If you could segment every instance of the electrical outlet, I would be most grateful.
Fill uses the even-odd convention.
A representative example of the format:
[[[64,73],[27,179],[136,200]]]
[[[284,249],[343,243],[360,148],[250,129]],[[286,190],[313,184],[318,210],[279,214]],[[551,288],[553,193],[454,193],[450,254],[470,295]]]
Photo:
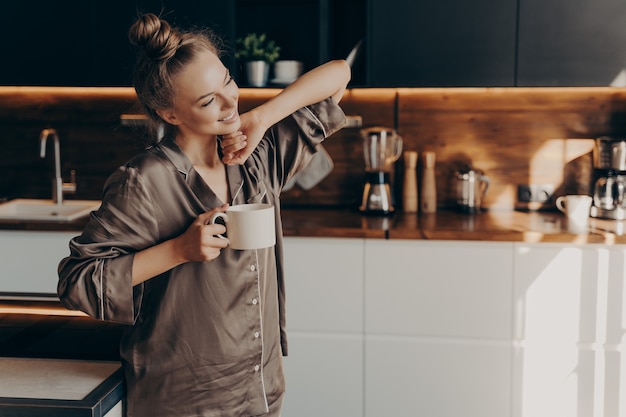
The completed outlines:
[[[545,203],[551,200],[552,196],[554,192],[554,186],[550,184],[526,184],[522,185],[518,185],[518,202],[537,203]]]

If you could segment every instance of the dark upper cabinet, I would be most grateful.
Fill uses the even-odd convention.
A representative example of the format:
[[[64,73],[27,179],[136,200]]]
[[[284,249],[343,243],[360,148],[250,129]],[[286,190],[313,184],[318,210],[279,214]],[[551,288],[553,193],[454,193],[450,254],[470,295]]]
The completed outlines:
[[[517,0],[487,0],[461,1],[449,0],[435,1],[369,0],[367,84],[371,86],[513,86],[515,81],[515,56]]]
[[[0,36],[2,40],[2,65],[0,65],[0,84],[7,85],[89,85],[93,84],[92,71],[94,66],[91,30],[92,18],[91,3],[79,0],[68,0],[63,2],[43,1],[34,3],[26,1],[4,2],[0,14]]]
[[[608,86],[626,65],[626,0],[521,0],[520,7],[518,86]]]
[[[108,86],[121,85],[125,86],[132,85],[132,73],[136,56],[136,48],[130,44],[128,37],[128,31],[140,12],[150,12],[160,14],[173,25],[185,28],[194,26],[209,28],[213,30],[226,40],[232,36],[233,17],[232,19],[233,0],[216,2],[212,1],[149,0],[148,0],[92,0],[94,11],[92,31],[94,58],[95,65],[93,71],[94,85]]]
[[[223,41],[223,59],[243,86],[241,68],[234,58],[235,40],[251,32],[266,33],[282,47],[281,59],[294,59],[304,61],[305,71],[334,58],[346,57],[352,47],[365,36],[365,0],[232,0],[212,1],[190,0],[70,0],[59,1],[37,0],[7,3],[0,14],[0,35],[3,40],[3,64],[0,68],[0,85],[99,86],[128,86],[132,84],[132,72],[136,51],[128,40],[128,30],[140,12],[151,12],[161,15],[171,23],[182,28],[207,27],[215,31]],[[365,81],[365,65],[362,57],[355,63],[353,82],[363,85]]]
[[[0,33],[3,43],[0,85],[103,86],[131,86],[135,52],[127,37],[128,29],[140,11],[161,14],[172,23],[182,27],[199,26],[214,29],[224,39],[224,61],[244,87],[241,67],[233,58],[235,39],[251,32],[265,32],[282,46],[281,59],[295,59],[304,61],[305,71],[331,59],[346,57],[358,40],[366,40],[354,65],[351,86],[393,87],[516,86],[584,86],[609,85],[626,65],[626,0],[620,0],[340,0],[63,0],[25,0],[4,3],[0,17]]]
[[[0,15],[0,36],[3,40],[3,63],[0,67],[0,85],[81,86],[128,86],[132,84],[132,70],[135,60],[135,49],[128,41],[128,30],[140,12],[162,13],[171,23],[184,27],[195,26],[209,27],[228,37],[233,26],[232,10],[235,0],[212,1],[148,0],[68,0],[60,1],[38,0],[26,0],[19,2],[6,2]]]

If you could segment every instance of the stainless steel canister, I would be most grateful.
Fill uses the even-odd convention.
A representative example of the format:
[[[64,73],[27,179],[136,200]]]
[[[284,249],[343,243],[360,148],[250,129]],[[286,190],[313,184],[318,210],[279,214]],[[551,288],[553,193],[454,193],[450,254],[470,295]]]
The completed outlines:
[[[455,172],[456,190],[456,198],[457,206],[461,211],[473,213],[480,211],[481,205],[490,183],[489,179],[482,171],[474,169],[468,169]]]

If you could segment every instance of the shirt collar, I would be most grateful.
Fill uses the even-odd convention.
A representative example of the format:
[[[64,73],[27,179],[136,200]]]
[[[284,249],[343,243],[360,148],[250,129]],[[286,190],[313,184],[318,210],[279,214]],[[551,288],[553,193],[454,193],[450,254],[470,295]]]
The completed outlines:
[[[157,145],[176,168],[185,178],[186,182],[188,180],[190,171],[194,170],[192,162],[190,160],[171,136],[162,139],[162,141]],[[242,166],[238,165],[227,165],[227,181],[228,181],[232,199],[239,195],[244,179],[241,172]]]
[[[193,169],[193,165],[187,156],[178,145],[172,137],[164,137],[161,142],[157,145],[167,157],[173,163],[177,170],[187,178],[189,173]]]

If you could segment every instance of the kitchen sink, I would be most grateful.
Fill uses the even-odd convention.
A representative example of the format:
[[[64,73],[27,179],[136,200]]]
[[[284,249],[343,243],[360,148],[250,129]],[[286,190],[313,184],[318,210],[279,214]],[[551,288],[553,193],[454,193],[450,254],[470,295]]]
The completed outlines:
[[[79,219],[88,215],[99,207],[101,201],[91,200],[66,200],[60,205],[55,204],[52,200],[42,199],[15,199],[0,204],[0,221],[5,220],[38,221],[63,222],[67,222]]]

